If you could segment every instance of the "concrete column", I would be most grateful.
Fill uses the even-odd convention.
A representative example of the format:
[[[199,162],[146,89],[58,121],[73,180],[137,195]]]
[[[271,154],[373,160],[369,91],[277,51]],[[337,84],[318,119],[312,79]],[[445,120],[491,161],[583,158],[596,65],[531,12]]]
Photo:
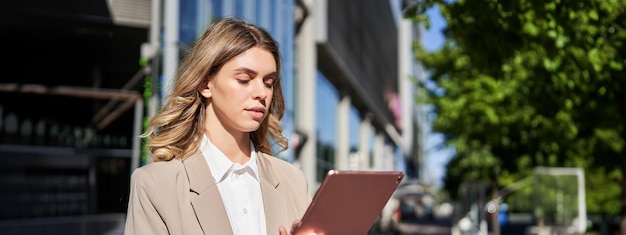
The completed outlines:
[[[349,170],[349,157],[350,151],[349,134],[350,130],[349,123],[349,116],[351,101],[351,97],[343,92],[342,93],[337,107],[336,118],[336,135],[335,158],[335,169],[340,170]]]
[[[413,138],[413,130],[412,125],[414,109],[416,102],[414,98],[414,88],[416,85],[412,80],[415,75],[412,69],[413,60],[412,45],[411,21],[404,19],[399,20],[398,34],[398,62],[399,79],[398,77],[399,96],[401,105],[401,134],[402,140],[401,147],[404,156],[406,160],[412,156],[413,149],[411,145]]]
[[[318,184],[316,178],[316,172],[317,154],[316,147],[317,143],[315,114],[316,112],[316,86],[317,56],[315,36],[315,18],[317,14],[314,10],[315,0],[305,0],[304,2],[310,13],[307,18],[303,23],[301,30],[296,39],[296,46],[297,70],[295,79],[297,92],[295,111],[296,128],[298,128],[305,133],[308,137],[307,143],[302,148],[299,160],[299,164],[308,182],[311,195],[315,194]]]
[[[382,131],[377,131],[376,136],[375,134],[373,153],[373,164],[374,162],[373,170],[383,170],[384,166],[383,167],[384,162],[383,161],[385,144],[384,141],[384,135]]]
[[[139,167],[141,162],[141,149],[142,145],[141,140],[138,136],[142,133],[143,126],[144,108],[144,101],[142,97],[135,102],[133,133],[134,138],[132,140],[132,144],[131,167],[131,173],[135,169]],[[0,114],[1,116],[1,111]]]
[[[371,147],[370,138],[372,131],[371,123],[373,114],[367,113],[363,118],[360,124],[359,145],[359,169],[369,169],[370,165],[369,161],[370,159],[370,149]]]
[[[164,46],[163,53],[163,64],[162,97],[162,103],[164,103],[164,99],[170,94],[175,74],[178,69],[179,59],[178,47],[179,33],[179,0],[165,0],[164,9],[164,35],[165,39],[163,45]]]
[[[391,171],[395,169],[396,161],[395,162],[396,156],[394,150],[394,146],[392,143],[388,143],[384,145],[383,158],[383,165],[381,169],[387,171]]]

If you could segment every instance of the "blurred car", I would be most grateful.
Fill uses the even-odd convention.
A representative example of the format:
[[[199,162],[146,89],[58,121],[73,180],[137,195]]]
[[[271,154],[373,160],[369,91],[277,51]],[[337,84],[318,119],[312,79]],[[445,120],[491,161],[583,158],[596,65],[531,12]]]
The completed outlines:
[[[423,186],[416,181],[408,181],[401,184],[391,197],[383,209],[372,229],[378,233],[391,234],[401,234],[400,224],[404,222],[417,220],[418,219],[433,219],[433,214],[435,201],[433,196],[429,193],[425,191]]]

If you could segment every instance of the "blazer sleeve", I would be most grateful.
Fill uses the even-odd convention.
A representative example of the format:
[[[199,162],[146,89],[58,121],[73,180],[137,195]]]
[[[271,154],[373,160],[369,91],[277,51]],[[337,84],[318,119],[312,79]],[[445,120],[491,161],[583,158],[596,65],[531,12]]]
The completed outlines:
[[[124,235],[139,235],[152,234],[156,235],[163,234],[168,234],[168,229],[164,222],[160,216],[156,205],[159,205],[155,179],[146,171],[141,168],[136,168],[131,176],[130,192],[129,199],[128,209],[126,217]]]

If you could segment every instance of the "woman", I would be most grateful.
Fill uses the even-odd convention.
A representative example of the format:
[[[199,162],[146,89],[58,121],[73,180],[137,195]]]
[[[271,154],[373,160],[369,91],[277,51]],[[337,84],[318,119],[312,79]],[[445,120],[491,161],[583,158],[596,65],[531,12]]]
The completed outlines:
[[[294,230],[310,201],[307,184],[304,176],[300,170],[287,162],[271,156],[270,135],[283,150],[287,147],[287,142],[281,133],[280,121],[284,111],[280,74],[280,56],[277,44],[269,34],[261,28],[235,19],[225,18],[211,25],[192,47],[181,65],[171,94],[159,113],[152,118],[144,135],[148,139],[147,144],[154,161],[134,171],[131,178],[131,190],[125,230],[125,234],[287,234],[287,229]]]

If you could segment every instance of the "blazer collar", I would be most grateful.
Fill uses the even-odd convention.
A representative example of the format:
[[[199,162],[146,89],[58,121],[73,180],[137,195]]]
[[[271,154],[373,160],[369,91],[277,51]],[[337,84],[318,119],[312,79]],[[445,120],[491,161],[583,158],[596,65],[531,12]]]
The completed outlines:
[[[216,183],[212,176],[210,169],[201,151],[199,150],[183,161],[188,177],[190,189],[190,197],[191,203],[200,224],[206,235],[207,234],[227,234],[233,234],[223,202]],[[281,184],[273,171],[268,156],[259,151],[257,161],[261,188],[265,210],[267,234],[275,234],[282,222],[288,219],[287,211],[286,196],[276,188]],[[289,230],[290,226],[285,229]]]
[[[217,188],[216,181],[212,178],[212,174],[208,165],[202,154],[202,151],[198,150],[188,158],[183,161],[189,180],[190,190],[198,194],[203,191],[212,188]],[[257,153],[257,162],[260,181],[265,182],[274,189],[277,188],[280,183],[278,179],[273,171],[270,163],[268,157],[271,157],[259,151]]]
[[[230,222],[217,186],[206,161],[200,149],[191,156],[183,161],[186,170],[190,188],[190,201],[200,225],[205,234],[219,234],[232,235],[233,233]]]
[[[259,174],[266,218],[267,235],[276,234],[281,223],[288,220],[288,214],[287,197],[276,188],[280,185],[280,182],[276,176],[272,168],[268,158],[271,157],[259,151],[258,154],[257,162],[259,169]],[[286,227],[287,231],[291,229],[290,227]]]
[[[273,188],[277,188],[280,183],[273,170],[269,161],[268,157],[271,157],[259,151],[257,151],[257,164],[259,173],[260,181],[266,181]]]

